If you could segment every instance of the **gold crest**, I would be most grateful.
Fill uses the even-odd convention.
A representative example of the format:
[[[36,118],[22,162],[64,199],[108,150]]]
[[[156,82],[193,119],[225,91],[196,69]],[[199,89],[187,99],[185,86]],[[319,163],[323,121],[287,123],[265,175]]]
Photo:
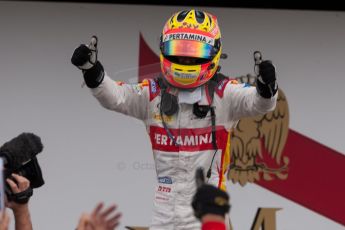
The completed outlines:
[[[262,176],[264,180],[272,180],[275,176],[280,179],[286,179],[288,175],[287,173],[289,161],[288,157],[282,155],[285,144],[287,140],[289,123],[289,114],[287,101],[285,95],[281,89],[279,89],[277,103],[275,110],[264,115],[260,115],[255,117],[241,119],[238,123],[232,134],[231,150],[232,156],[232,161],[228,175],[228,179],[232,180],[233,183],[239,183],[243,186],[248,182],[252,182],[259,181]],[[239,82],[253,84],[255,81],[255,77],[251,75],[236,78]],[[265,162],[263,152],[268,152],[271,159],[274,159],[275,167],[268,166]]]

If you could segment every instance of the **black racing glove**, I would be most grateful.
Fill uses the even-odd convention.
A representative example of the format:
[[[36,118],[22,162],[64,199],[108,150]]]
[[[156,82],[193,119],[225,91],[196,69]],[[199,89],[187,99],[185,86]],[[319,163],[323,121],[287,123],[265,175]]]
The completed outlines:
[[[88,69],[92,67],[93,65],[91,62],[90,64],[89,68],[87,67],[82,68],[86,63],[90,61],[90,58],[92,54],[91,48],[90,50],[85,44],[81,44],[80,46],[75,49],[71,59],[72,64],[82,69]]]
[[[265,60],[258,64],[259,71],[259,75],[257,79],[256,85],[258,93],[263,97],[266,98],[270,98],[274,96],[278,90],[278,86],[276,80],[276,73],[275,68],[271,61],[267,60]]]
[[[102,65],[97,59],[97,52],[98,54],[97,45],[97,37],[93,36],[91,40],[91,42],[88,46],[84,44],[81,45],[75,49],[71,59],[72,64],[76,66],[80,69],[82,70],[84,78],[85,84],[90,88],[95,88],[99,86],[103,80],[104,78],[104,69]]]
[[[225,214],[229,212],[230,208],[229,199],[229,195],[224,191],[216,187],[209,184],[204,184],[204,177],[202,169],[198,169],[196,173],[196,177],[198,188],[193,198],[192,203],[192,209],[193,207],[195,217],[201,220],[204,215],[209,214],[213,214],[220,215],[225,217]]]

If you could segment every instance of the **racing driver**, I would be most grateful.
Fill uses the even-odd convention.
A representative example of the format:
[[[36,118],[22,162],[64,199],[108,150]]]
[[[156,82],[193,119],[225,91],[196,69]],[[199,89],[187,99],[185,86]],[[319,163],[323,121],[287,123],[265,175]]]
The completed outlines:
[[[127,84],[113,81],[105,72],[101,62],[97,60],[97,40],[95,36],[89,45],[81,45],[75,49],[71,59],[72,63],[82,70],[85,83],[91,90],[92,94],[104,108],[134,117],[143,121],[151,141],[158,181],[155,195],[153,216],[150,229],[200,229],[200,222],[194,217],[191,205],[191,201],[196,189],[194,175],[196,167],[203,167],[206,172],[207,182],[225,190],[226,176],[230,161],[230,134],[240,118],[267,113],[275,108],[278,88],[276,81],[275,68],[270,61],[262,61],[258,66],[258,76],[255,87],[244,84],[239,84],[219,73],[220,68],[219,63],[222,53],[221,33],[216,16],[206,12],[191,9],[178,12],[172,15],[165,24],[160,39],[160,55],[161,73],[154,78],[145,80],[138,84]]]

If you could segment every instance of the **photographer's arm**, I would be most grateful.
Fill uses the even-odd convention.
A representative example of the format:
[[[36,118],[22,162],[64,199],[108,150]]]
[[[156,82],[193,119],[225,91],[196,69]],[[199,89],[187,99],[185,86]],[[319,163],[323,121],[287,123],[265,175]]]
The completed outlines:
[[[9,219],[9,214],[8,216],[7,212],[3,211],[1,212],[0,213],[0,230],[8,230],[10,220]]]
[[[32,225],[29,208],[28,203],[28,202],[23,204],[17,203],[13,201],[11,201],[7,203],[7,207],[13,210],[14,217],[15,219],[15,229],[18,230],[33,230]],[[30,181],[26,179],[26,178],[16,174],[12,174],[13,178],[17,181],[16,182],[8,178],[6,181],[9,185],[14,194],[19,193],[26,191],[30,186]]]

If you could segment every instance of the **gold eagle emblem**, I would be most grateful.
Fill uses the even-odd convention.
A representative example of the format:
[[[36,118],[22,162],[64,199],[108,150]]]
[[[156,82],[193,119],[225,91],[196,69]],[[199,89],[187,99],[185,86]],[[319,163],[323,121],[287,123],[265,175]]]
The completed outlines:
[[[232,180],[233,183],[239,183],[243,186],[248,182],[252,182],[259,181],[262,176],[264,180],[272,180],[274,175],[275,176],[280,179],[286,179],[288,175],[287,173],[289,161],[288,157],[283,156],[283,150],[287,139],[289,128],[289,115],[288,104],[285,95],[281,89],[279,89],[277,103],[275,110],[264,115],[260,115],[255,117],[240,119],[234,131],[233,129],[231,146],[232,160],[228,174],[228,179]],[[248,75],[236,78],[239,82],[254,85],[256,76]],[[264,159],[267,158],[264,153],[272,159],[274,159],[275,167],[268,166]]]

